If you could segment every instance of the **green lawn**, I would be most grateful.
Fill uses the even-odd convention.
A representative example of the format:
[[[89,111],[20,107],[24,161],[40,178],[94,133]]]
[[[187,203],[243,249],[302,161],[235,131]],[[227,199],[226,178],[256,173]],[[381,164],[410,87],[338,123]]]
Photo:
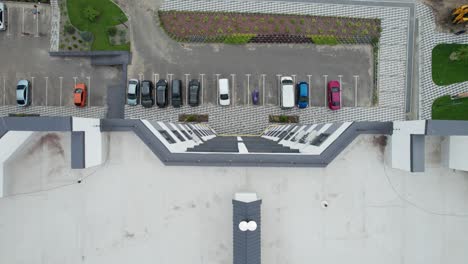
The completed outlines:
[[[468,120],[468,98],[465,98],[453,100],[452,101],[449,95],[448,95],[437,98],[432,105],[432,119],[449,120]]]
[[[108,38],[107,31],[109,27],[117,25],[127,21],[128,19],[119,7],[109,0],[67,0],[67,5],[69,17],[72,24],[81,31],[91,31],[94,35],[94,41],[91,48],[93,50],[130,50],[129,44],[123,45],[111,45]],[[94,22],[91,22],[83,16],[83,10],[90,5],[101,13]]]
[[[468,61],[452,61],[448,58],[452,52],[457,50],[460,46],[467,46],[462,44],[439,44],[433,49],[432,54],[432,77],[435,84],[440,85],[447,85],[461,82],[468,81]]]

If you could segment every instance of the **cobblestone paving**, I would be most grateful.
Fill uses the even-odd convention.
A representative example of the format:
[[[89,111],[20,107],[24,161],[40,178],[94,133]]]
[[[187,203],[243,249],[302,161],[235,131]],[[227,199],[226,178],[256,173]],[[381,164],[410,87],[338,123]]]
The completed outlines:
[[[468,91],[468,82],[459,83],[446,86],[439,86],[433,83],[432,78],[432,70],[431,66],[432,50],[437,44],[444,43],[463,43],[468,44],[468,34],[457,36],[453,34],[442,33],[436,32],[434,16],[430,8],[418,2],[416,10],[419,21],[420,47],[420,65],[419,69],[420,73],[419,81],[420,91],[420,119],[431,119],[431,109],[433,101],[438,97],[449,94],[455,94]]]
[[[385,121],[402,120],[400,107],[375,107],[371,108],[359,107],[345,107],[338,111],[332,111],[324,107],[310,107],[306,109],[301,109],[283,110],[277,106],[237,106],[223,107],[209,104],[196,107],[185,106],[181,108],[176,108],[170,107],[166,109],[160,109],[156,107],[150,108],[144,108],[140,106],[126,106],[125,110],[126,114],[126,118],[155,120],[169,122],[178,122],[178,114],[209,114],[209,120],[208,124],[219,134],[259,134],[269,126],[268,115],[298,115],[300,123],[306,124],[327,123],[352,120],[355,121]]]
[[[59,47],[60,26],[60,10],[58,4],[58,0],[52,0],[50,1],[51,9],[51,22],[50,37],[50,51],[58,51]]]
[[[206,105],[195,108],[186,107],[179,109],[170,108],[166,109],[144,109],[140,107],[126,107],[125,118],[141,118],[165,121],[177,121],[178,113],[200,113],[209,114],[210,118],[209,125],[219,133],[236,134],[257,134],[267,127],[269,114],[279,114],[300,115],[300,123],[313,123],[343,121],[380,121],[405,120],[406,67],[409,18],[409,7],[391,7],[338,4],[310,3],[294,2],[295,3],[277,1],[273,2],[263,1],[259,2],[249,1],[238,1],[172,0],[165,2],[160,9],[164,10],[199,11],[222,11],[260,13],[281,13],[332,16],[346,16],[368,18],[380,18],[382,22],[382,35],[379,53],[379,60],[377,73],[378,83],[379,107],[359,108],[346,107],[338,111],[331,111],[324,107],[314,107],[284,111],[277,106],[237,106],[225,108],[212,105]]]
[[[7,105],[5,106],[0,106],[0,117],[7,116],[10,114],[37,114],[41,116],[71,116],[78,117],[101,118],[105,118],[107,107],[90,107],[80,108],[72,106],[64,106],[60,107],[50,106],[33,106],[25,107],[11,106]]]

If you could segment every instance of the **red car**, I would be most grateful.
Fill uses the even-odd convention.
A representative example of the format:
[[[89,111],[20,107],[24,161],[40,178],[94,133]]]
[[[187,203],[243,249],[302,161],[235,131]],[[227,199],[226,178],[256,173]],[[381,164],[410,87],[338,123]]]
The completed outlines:
[[[74,104],[79,107],[83,107],[86,105],[87,93],[87,88],[85,84],[83,83],[78,83],[75,85],[74,94]]]
[[[341,107],[341,93],[340,84],[337,80],[332,80],[328,82],[328,105],[331,110],[339,110]]]

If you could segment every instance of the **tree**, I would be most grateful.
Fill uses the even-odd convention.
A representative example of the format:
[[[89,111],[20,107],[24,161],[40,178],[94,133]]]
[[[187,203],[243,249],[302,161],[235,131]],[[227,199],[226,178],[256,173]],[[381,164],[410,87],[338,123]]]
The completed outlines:
[[[87,6],[84,10],[84,17],[88,19],[90,22],[94,22],[96,19],[100,14],[100,12],[93,7],[91,6]]]

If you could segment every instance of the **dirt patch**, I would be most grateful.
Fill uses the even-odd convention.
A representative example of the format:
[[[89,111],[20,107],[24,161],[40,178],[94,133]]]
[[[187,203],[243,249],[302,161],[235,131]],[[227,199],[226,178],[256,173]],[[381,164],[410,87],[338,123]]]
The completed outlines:
[[[466,0],[423,0],[421,1],[432,8],[435,17],[436,23],[436,27],[438,31],[448,33],[454,33],[459,31],[468,29],[468,23],[460,24],[456,25],[452,24],[452,19],[451,14],[453,10],[457,7],[467,3]]]
[[[32,154],[37,151],[41,149],[45,146],[47,146],[52,154],[55,155],[59,155],[63,157],[64,157],[64,150],[61,144],[61,138],[58,134],[54,133],[49,133],[41,137],[35,144],[34,144],[28,154]]]
[[[387,136],[383,135],[379,136],[377,136],[373,137],[372,144],[377,147],[378,147],[381,153],[383,154],[387,145],[387,140],[388,140]]]

